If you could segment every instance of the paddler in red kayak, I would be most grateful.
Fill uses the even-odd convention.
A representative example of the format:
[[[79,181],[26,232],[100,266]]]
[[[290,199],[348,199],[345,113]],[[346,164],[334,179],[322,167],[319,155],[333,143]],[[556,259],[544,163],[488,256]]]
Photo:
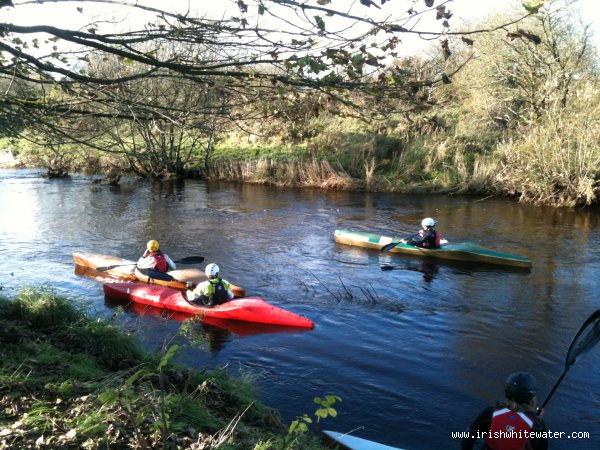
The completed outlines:
[[[188,289],[186,292],[186,297],[190,302],[202,304],[204,306],[215,306],[226,302],[234,298],[234,295],[231,286],[229,282],[219,277],[219,266],[214,263],[206,265],[205,272],[208,280],[198,284],[194,290],[189,290],[190,284],[188,284]]]
[[[421,223],[422,228],[418,234],[404,240],[405,244],[428,249],[437,249],[441,247],[441,237],[439,232],[434,229],[436,222],[433,218],[424,218]]]
[[[508,376],[505,385],[505,391],[506,401],[487,408],[474,420],[469,429],[470,437],[462,439],[461,450],[473,450],[476,439],[481,439],[485,442],[484,449],[489,450],[548,450],[548,441],[545,435],[546,427],[542,419],[543,411],[536,413],[536,405],[537,383],[534,377],[526,372],[517,372]]]
[[[176,270],[176,265],[169,257],[161,251],[158,241],[154,240],[148,241],[146,250],[137,263],[137,268],[142,270],[147,269],[153,270],[164,273],[170,270]]]

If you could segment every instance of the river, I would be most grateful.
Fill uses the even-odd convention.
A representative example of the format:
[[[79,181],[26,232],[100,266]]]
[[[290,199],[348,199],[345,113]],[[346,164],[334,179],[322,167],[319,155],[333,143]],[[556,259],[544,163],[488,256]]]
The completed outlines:
[[[0,286],[4,295],[14,295],[21,286],[51,284],[54,289],[87,306],[90,312],[134,330],[146,349],[158,350],[176,335],[181,322],[130,310],[111,319],[117,310],[104,298],[99,281],[75,274],[72,253],[77,251],[138,258],[148,239],[156,239],[173,259],[199,254],[220,265],[223,277],[272,303],[314,320],[316,329],[307,332],[235,333],[197,325],[197,337],[204,345],[185,348],[178,360],[197,369],[221,367],[254,377],[261,398],[288,422],[304,412],[312,416],[317,407],[312,398],[332,393],[343,400],[334,405],[339,415],[316,424],[319,428],[354,432],[359,436],[407,449],[460,448],[450,433],[464,430],[484,407],[503,397],[503,380],[511,371],[529,371],[537,377],[541,402],[561,373],[570,342],[586,318],[600,307],[600,210],[560,209],[522,205],[506,198],[322,191],[215,182],[152,183],[127,180],[119,187],[100,186],[90,176],[76,175],[66,179],[45,179],[39,169],[0,169]],[[532,258],[531,271],[489,266],[436,263],[336,244],[332,233],[339,228],[389,233],[417,230],[424,216],[434,217],[443,236],[452,242],[473,241],[490,248]],[[573,365],[546,408],[545,420],[550,430],[567,433],[549,443],[553,449],[600,448],[600,345]],[[570,433],[589,432],[589,438],[575,439]],[[380,264],[393,264],[397,270],[380,271]],[[173,342],[185,343],[184,338],[176,336]]]

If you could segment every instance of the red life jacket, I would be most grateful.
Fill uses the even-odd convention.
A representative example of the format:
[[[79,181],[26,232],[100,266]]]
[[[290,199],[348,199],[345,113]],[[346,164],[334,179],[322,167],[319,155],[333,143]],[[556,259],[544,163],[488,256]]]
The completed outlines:
[[[529,439],[529,435],[525,436],[531,431],[534,421],[523,412],[516,412],[506,408],[497,408],[494,411],[489,432],[485,440],[486,448],[493,450],[523,450],[528,448]]]
[[[150,254],[154,259],[155,262],[154,269],[155,270],[165,273],[168,269],[168,264],[162,252],[157,252],[155,253],[150,253]]]
[[[421,230],[418,234],[422,237],[427,233],[430,231],[434,233],[435,239],[435,247],[429,245],[430,242],[429,239],[424,241],[420,244],[420,247],[425,248],[440,248],[441,244],[441,237],[440,233],[435,230],[431,229],[426,231],[425,230]]]

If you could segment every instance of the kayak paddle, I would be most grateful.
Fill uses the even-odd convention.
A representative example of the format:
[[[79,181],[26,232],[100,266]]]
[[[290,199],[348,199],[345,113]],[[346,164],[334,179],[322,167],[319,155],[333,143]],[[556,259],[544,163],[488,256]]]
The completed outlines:
[[[402,239],[398,242],[393,242],[389,244],[384,245],[381,249],[381,252],[386,252],[396,247],[398,244],[403,243],[403,244],[407,242],[403,239]]]
[[[200,256],[191,256],[189,257],[185,257],[179,260],[174,261],[174,263],[179,264],[196,264],[204,262],[204,257]],[[115,269],[113,268],[122,267],[136,265],[136,263],[130,263],[128,264],[119,264],[107,266],[98,267],[97,266],[95,270],[100,272]]]
[[[600,310],[598,310],[589,317],[582,326],[574,338],[568,350],[565,362],[565,366],[561,374],[544,401],[538,409],[538,413],[545,407],[569,369],[575,362],[579,356],[592,349],[600,340]]]
[[[393,242],[383,246],[381,249],[381,252],[385,252],[389,251],[395,247],[399,244],[406,244],[409,239],[419,236],[419,234],[415,233],[403,239],[401,239],[397,242]]]

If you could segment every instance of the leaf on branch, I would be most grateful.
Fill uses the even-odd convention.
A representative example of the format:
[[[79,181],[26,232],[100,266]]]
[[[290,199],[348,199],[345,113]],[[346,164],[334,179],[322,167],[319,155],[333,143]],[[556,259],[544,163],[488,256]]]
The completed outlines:
[[[444,73],[442,73],[441,78],[443,83],[446,84],[451,84],[452,82],[452,80]]]
[[[463,36],[461,39],[466,45],[472,46],[474,43],[475,42],[471,39],[467,38]]]
[[[406,28],[396,24],[388,24],[384,25],[385,32],[406,32],[407,30]]]
[[[258,11],[259,15],[264,15],[264,14],[266,10],[265,6],[262,4],[261,3],[258,7]]]
[[[366,64],[373,66],[377,66],[379,65],[379,61],[377,57],[369,53],[367,53]]]
[[[326,5],[331,3],[331,0],[318,0],[317,3],[322,6]]]
[[[317,27],[322,31],[325,31],[325,23],[321,16],[314,16],[316,23]]]
[[[76,9],[79,13],[83,13],[83,8],[81,7],[77,7]]]
[[[441,5],[436,8],[436,20],[445,19],[450,19],[453,15],[450,11],[446,11],[445,5]]]
[[[360,3],[363,5],[368,7],[373,6],[379,9],[381,9],[380,6],[375,3],[371,0],[360,0]]]
[[[452,53],[449,47],[449,44],[447,39],[444,40],[440,42],[443,50],[445,60],[446,59],[448,59],[450,57]]]
[[[519,29],[515,32],[509,32],[507,33],[507,37],[511,40],[513,40],[519,38],[524,38],[532,42],[536,45],[540,44],[542,41],[540,37],[523,29]]]
[[[425,0],[425,6],[429,8],[433,6],[434,2],[434,0]]]
[[[545,1],[546,0],[523,0],[522,5],[529,13],[534,14],[538,12],[540,8],[544,5]]]
[[[237,3],[237,4],[239,8],[242,13],[246,13],[248,9],[247,3],[246,5],[242,0],[238,0]]]

